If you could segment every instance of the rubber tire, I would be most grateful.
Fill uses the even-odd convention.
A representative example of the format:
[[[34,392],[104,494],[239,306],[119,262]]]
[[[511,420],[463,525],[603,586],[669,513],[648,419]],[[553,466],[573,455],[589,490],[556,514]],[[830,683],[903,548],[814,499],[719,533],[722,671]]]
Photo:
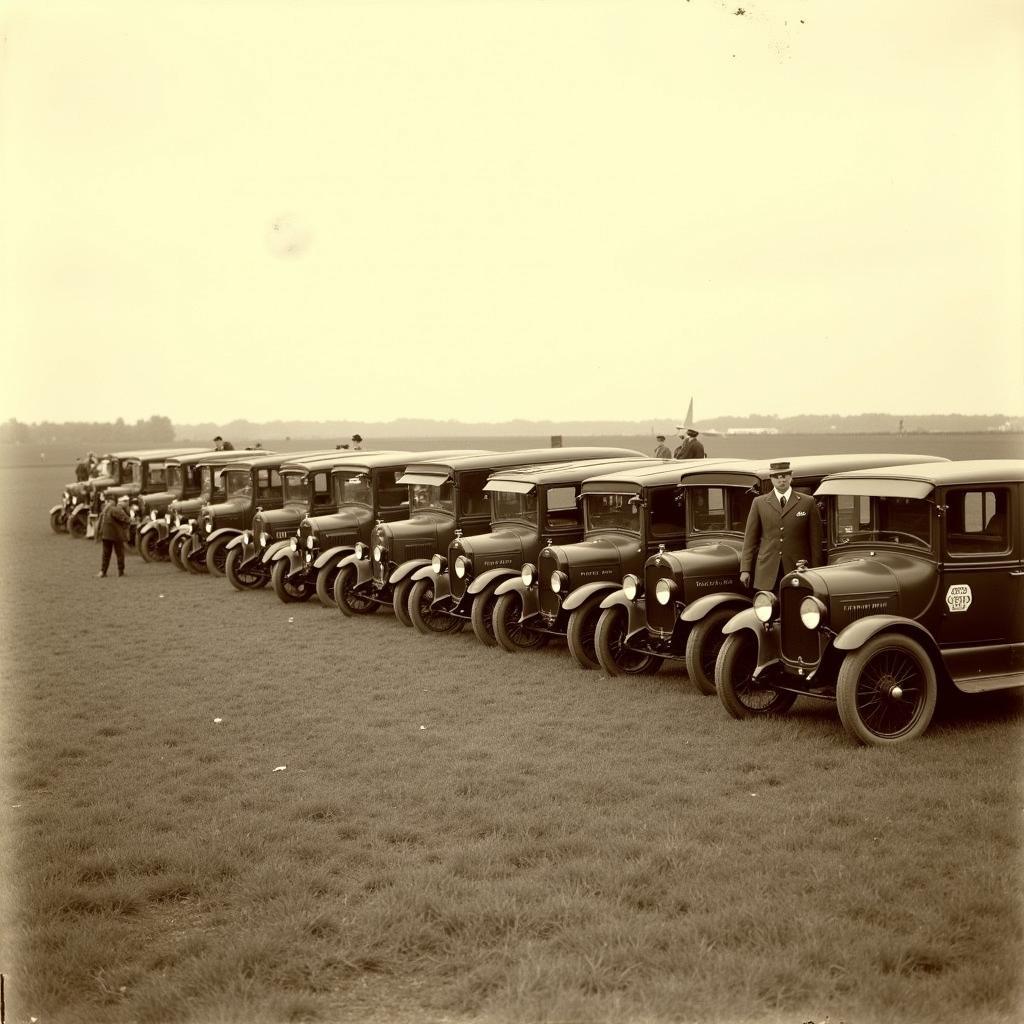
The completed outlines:
[[[315,591],[318,599],[322,606],[332,608],[337,606],[334,597],[333,592],[338,570],[337,564],[323,567],[317,572]]]
[[[80,539],[85,537],[88,525],[88,512],[84,510],[79,513],[71,516],[68,520],[68,531],[72,537]]]
[[[154,531],[149,531],[140,535],[139,548],[139,554],[145,562],[151,563],[165,560],[165,557],[161,556],[158,550],[160,540],[158,532]]]
[[[836,697],[839,716],[846,731],[861,744],[873,746],[889,746],[915,739],[924,733],[931,721],[937,704],[938,688],[936,672],[927,651],[915,640],[901,634],[891,633],[874,637],[862,647],[847,654],[839,669],[836,688]],[[920,684],[914,705],[906,704],[911,713],[910,721],[898,729],[880,729],[865,718],[865,703],[872,701],[871,682],[863,678],[865,672],[877,658],[885,656],[904,660],[904,669],[919,674]],[[879,705],[879,711],[895,707],[895,700],[885,705]],[[883,678],[880,682],[883,687],[889,683]]]
[[[592,600],[570,613],[566,636],[570,653],[578,666],[586,670],[598,670],[600,666],[594,645],[597,624],[600,614],[599,601]]]
[[[64,519],[64,511],[62,507],[50,513],[49,518],[49,524],[54,533],[63,533],[67,532]]]
[[[425,635],[452,633],[460,631],[463,625],[463,621],[444,612],[431,612],[428,604],[434,593],[434,584],[432,579],[428,577],[415,580],[409,593],[408,610],[414,626]]]
[[[493,614],[497,599],[494,586],[489,588],[473,596],[470,619],[472,630],[478,641],[485,646],[495,646],[497,642],[494,631]]]
[[[168,556],[171,563],[181,572],[188,572],[182,560],[182,550],[186,543],[191,538],[187,535],[177,534],[170,539],[168,546]]]
[[[409,612],[409,595],[414,581],[407,578],[394,585],[392,603],[395,616],[401,624],[409,628],[413,628],[413,622]]]
[[[227,545],[230,541],[230,537],[225,536],[217,538],[208,544],[205,553],[205,560],[209,574],[213,576],[223,577],[226,571]]]
[[[613,606],[601,611],[594,637],[594,646],[600,668],[610,677],[637,675],[653,675],[660,669],[664,659],[658,656],[626,649],[629,660],[624,661],[617,657],[628,626],[628,612],[621,606]]]
[[[757,650],[757,640],[745,629],[727,636],[720,650],[715,669],[716,690],[723,705],[732,716],[739,719],[783,714],[791,708],[796,699],[796,694],[784,691],[773,691],[770,687],[760,686],[754,692],[767,694],[765,703],[753,704],[743,700],[750,691],[751,674],[756,666]]]
[[[550,639],[549,635],[533,629],[519,622],[522,604],[519,594],[514,591],[500,595],[497,599],[492,617],[496,642],[504,650],[509,653],[541,649],[547,645]]]
[[[701,694],[712,696],[716,694],[716,688],[714,676],[718,655],[725,638],[721,631],[723,627],[735,613],[735,608],[717,609],[693,625],[687,638],[685,653],[685,663],[689,679]]]
[[[360,597],[352,593],[352,584],[357,580],[357,572],[354,566],[348,565],[342,568],[335,574],[334,591],[334,602],[340,612],[347,617],[353,617],[377,613],[379,607],[378,603],[370,599]]]
[[[279,558],[274,564],[271,573],[271,583],[275,594],[282,603],[304,603],[313,597],[315,590],[313,586],[305,582],[296,586],[285,579],[291,571],[290,561],[286,558]]]
[[[241,547],[234,547],[228,553],[225,568],[225,575],[235,589],[243,592],[263,588],[268,582],[264,576],[254,580],[250,575],[248,582],[244,577],[239,576],[237,570],[238,563],[243,560],[243,552]]]
[[[195,575],[208,575],[209,571],[206,564],[205,559],[198,563],[193,559],[186,557],[181,557],[182,564],[186,572]]]

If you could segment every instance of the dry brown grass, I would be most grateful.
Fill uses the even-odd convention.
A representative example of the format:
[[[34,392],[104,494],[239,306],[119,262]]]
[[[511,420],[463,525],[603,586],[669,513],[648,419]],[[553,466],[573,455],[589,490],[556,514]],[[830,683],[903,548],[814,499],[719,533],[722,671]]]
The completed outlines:
[[[1022,701],[998,694],[955,708],[922,740],[897,750],[858,749],[846,739],[830,707],[800,704],[787,720],[738,724],[673,668],[650,680],[612,680],[578,670],[560,648],[518,657],[480,647],[471,636],[424,637],[384,615],[350,621],[318,605],[282,606],[269,591],[240,594],[225,583],[130,559],[126,579],[95,580],[96,546],[50,534],[44,516],[61,474],[44,470],[1,474],[7,502],[3,523],[5,898],[3,964],[10,1020],[51,1022],[363,1020],[626,1021],[1008,1021],[1020,1019],[1022,943],[1020,838]]]

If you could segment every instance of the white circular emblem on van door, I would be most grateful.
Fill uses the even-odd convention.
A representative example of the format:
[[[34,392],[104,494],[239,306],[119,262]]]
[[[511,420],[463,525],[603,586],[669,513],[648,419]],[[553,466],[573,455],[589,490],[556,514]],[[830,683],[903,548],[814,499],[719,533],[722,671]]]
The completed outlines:
[[[969,584],[956,584],[949,587],[946,594],[946,602],[950,612],[966,612],[972,604],[972,592]]]

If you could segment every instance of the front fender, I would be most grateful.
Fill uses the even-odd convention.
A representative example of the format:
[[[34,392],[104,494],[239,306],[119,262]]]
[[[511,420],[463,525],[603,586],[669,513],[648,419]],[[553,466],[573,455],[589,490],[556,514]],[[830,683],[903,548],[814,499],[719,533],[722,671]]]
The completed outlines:
[[[156,532],[160,541],[163,541],[168,536],[167,523],[163,520],[149,520],[144,524],[139,532],[142,537],[150,533]]]
[[[393,585],[397,584],[411,575],[420,567],[430,565],[430,560],[424,559],[413,559],[402,563],[389,575],[389,583]]]
[[[72,517],[79,514],[80,512],[84,512],[88,513],[90,508],[89,504],[80,502],[72,509],[71,515]]]
[[[282,559],[287,559],[289,563],[289,573],[293,573],[298,569],[304,566],[304,562],[300,552],[292,550],[289,544],[287,547],[275,549],[268,549],[268,553],[273,550],[272,558],[268,558],[265,554],[263,561],[267,562],[271,561],[276,562]]]
[[[357,553],[353,553],[342,558],[337,567],[339,570],[350,565],[354,567],[356,572],[356,582],[352,585],[356,588],[366,585],[372,579],[372,561],[368,558],[360,557]]]
[[[340,563],[349,556],[354,554],[354,548],[350,546],[339,546],[327,550],[318,556],[312,565],[318,570],[328,566],[333,566]]]
[[[497,581],[506,579],[519,578],[521,583],[521,577],[513,570],[501,568],[486,571],[471,581],[467,592],[471,595],[475,595],[493,586]]]
[[[213,531],[206,536],[206,542],[210,543],[222,537],[228,537],[237,538],[243,536],[243,531],[229,527],[222,527]],[[185,529],[184,525],[180,528]],[[230,544],[227,546],[230,548]]]
[[[521,576],[516,576],[505,580],[498,585],[495,591],[496,596],[514,592],[518,593],[525,598],[525,594],[530,590],[534,590],[536,587],[528,587],[522,580]]]
[[[596,597],[622,588],[611,582],[593,582],[576,588],[568,594],[562,606],[564,610],[570,612],[579,608]]]
[[[438,574],[434,574],[432,565],[428,564],[417,569],[412,575],[412,580],[433,579],[434,594],[431,604],[432,608],[444,603],[449,605],[451,596],[450,577],[446,570]]]
[[[726,622],[721,630],[723,634],[732,634],[747,630],[753,634],[758,645],[757,663],[753,675],[757,676],[768,667],[775,664],[780,660],[779,651],[778,625],[776,621],[766,625],[757,618],[752,607],[739,612]]]
[[[261,556],[261,561],[265,564],[269,564],[278,557],[278,553],[283,550],[290,551],[290,538],[285,540],[281,540],[267,546]]]
[[[252,559],[255,552],[254,546],[251,542],[246,544],[243,534],[238,534],[230,540],[226,546],[227,552],[236,549],[241,551],[243,563]]]
[[[51,516],[58,511],[62,511],[64,507],[63,503],[59,503],[50,508],[47,516]]]
[[[637,633],[646,632],[647,627],[645,602],[641,599],[631,600],[626,596],[623,590],[620,588],[607,594],[600,603],[600,608],[604,610],[613,607],[623,607],[627,613],[627,629],[626,642]]]
[[[833,641],[833,647],[839,650],[848,651],[858,649],[881,632],[896,627],[902,633],[910,633],[922,640],[927,649],[935,647],[934,639],[928,630],[915,621],[906,617],[891,615],[873,615],[856,620],[842,630]]]
[[[710,594],[699,598],[684,608],[680,615],[681,620],[687,622],[697,622],[709,615],[718,608],[730,606],[735,606],[737,612],[752,605],[752,598],[744,594],[734,593],[720,593],[718,594]]]

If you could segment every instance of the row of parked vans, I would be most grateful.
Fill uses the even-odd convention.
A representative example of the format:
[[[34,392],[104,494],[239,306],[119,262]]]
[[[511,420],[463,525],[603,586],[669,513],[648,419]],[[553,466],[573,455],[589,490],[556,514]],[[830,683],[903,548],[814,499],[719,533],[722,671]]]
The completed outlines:
[[[835,702],[845,730],[861,744],[886,745],[917,737],[927,728],[941,695],[1024,686],[1024,460],[951,461],[930,456],[880,453],[789,457],[795,490],[816,496],[824,525],[821,566],[789,572],[776,592],[750,592],[740,583],[740,549],[753,497],[770,491],[769,459],[661,460],[622,448],[580,447],[512,451],[314,451],[295,453],[184,450],[112,453],[105,477],[68,487],[49,515],[52,528],[86,536],[104,490],[128,496],[134,545],[147,561],[169,559],[182,571],[223,576],[239,591],[271,586],[281,602],[318,601],[346,616],[367,615],[389,606],[403,624],[430,636],[470,628],[479,641],[518,654],[563,638],[576,665],[613,676],[655,673],[666,660],[683,661],[692,684],[738,718],[783,714],[800,697]]]

